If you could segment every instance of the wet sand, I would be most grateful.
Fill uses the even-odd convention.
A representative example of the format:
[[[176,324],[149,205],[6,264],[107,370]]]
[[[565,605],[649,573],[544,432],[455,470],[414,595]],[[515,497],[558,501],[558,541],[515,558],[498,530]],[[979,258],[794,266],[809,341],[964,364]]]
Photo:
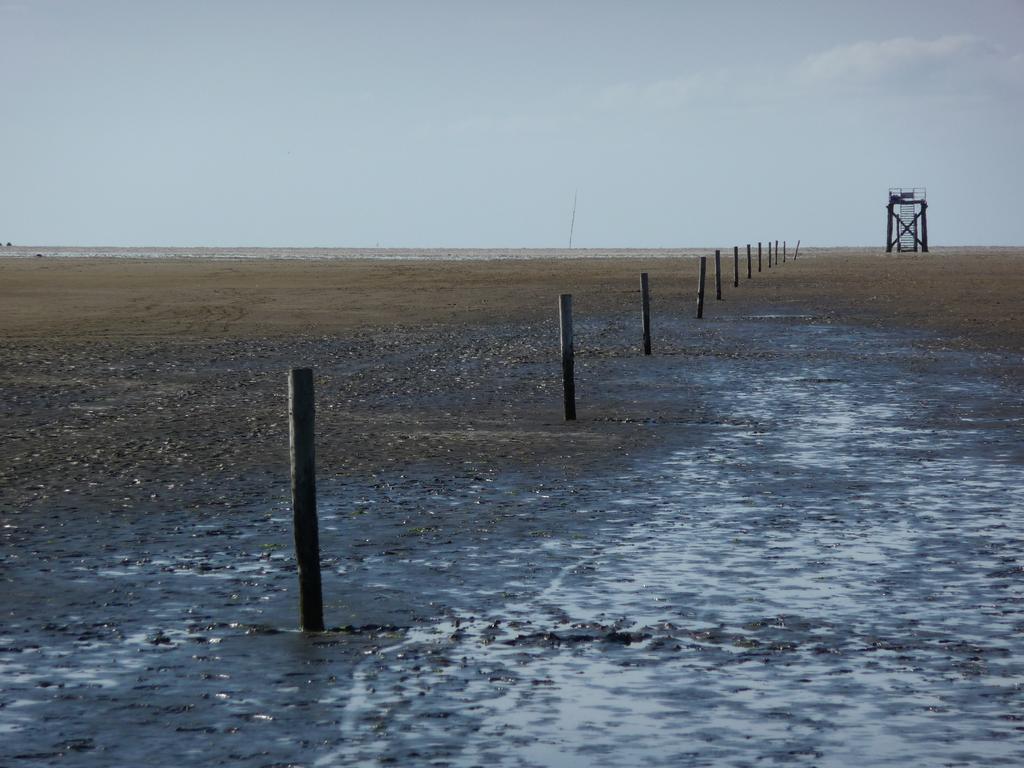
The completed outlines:
[[[639,271],[651,273],[656,352],[681,353],[693,346],[687,334],[665,335],[662,318],[690,318],[695,294],[696,260],[659,253],[656,257],[445,261],[6,258],[0,261],[0,346],[4,362],[0,375],[5,401],[0,478],[12,503],[112,488],[147,488],[179,474],[178,487],[254,474],[277,481],[286,462],[283,415],[284,374],[291,365],[312,365],[317,371],[321,472],[345,473],[431,459],[450,466],[469,459],[490,466],[551,460],[567,470],[638,448],[653,437],[637,420],[686,417],[686,405],[632,397],[628,383],[587,381],[587,357],[610,354],[587,330],[588,318],[612,318],[625,328],[638,321]],[[935,344],[1017,355],[1024,347],[1024,252],[1010,249],[940,249],[932,254],[888,255],[869,250],[802,250],[799,260],[757,272],[755,247],[753,279],[732,288],[731,254],[725,254],[724,302],[707,301],[707,320],[756,313],[800,313],[815,321],[925,330]],[[559,292],[574,293],[581,372],[581,421],[568,428],[560,421],[556,303]]]
[[[1023,252],[982,249],[887,257],[870,251],[802,251],[799,258],[731,287],[731,253],[722,303],[709,298],[704,323],[692,319],[696,263],[690,258],[436,262],[11,259],[0,261],[3,420],[0,447],[3,607],[0,730],[14,735],[0,757],[25,764],[126,762],[200,732],[218,758],[252,765],[325,755],[455,758],[460,742],[424,736],[399,713],[416,712],[415,722],[465,722],[465,735],[479,724],[471,712],[449,712],[470,674],[500,681],[507,662],[473,651],[470,672],[430,681],[428,672],[454,664],[462,625],[475,646],[569,631],[602,639],[631,631],[718,645],[698,635],[719,620],[730,643],[767,642],[785,602],[729,614],[727,571],[701,573],[702,586],[722,600],[675,593],[671,600],[690,606],[673,628],[643,629],[658,616],[626,594],[619,606],[638,626],[579,608],[580,591],[559,599],[566,623],[510,616],[517,601],[536,602],[561,574],[584,574],[570,543],[589,542],[622,572],[633,554],[607,548],[657,500],[626,514],[620,504],[654,467],[682,450],[707,459],[684,474],[729,494],[697,499],[698,511],[725,503],[699,538],[749,535],[741,498],[756,499],[749,525],[769,541],[795,528],[798,511],[819,508],[822,526],[844,519],[871,539],[879,530],[864,504],[886,517],[894,496],[855,487],[865,438],[901,444],[891,426],[913,431],[915,460],[943,460],[936,473],[968,455],[967,470],[992,479],[958,500],[955,482],[941,491],[938,520],[931,499],[914,511],[948,541],[964,503],[982,506],[987,517],[969,552],[944,551],[938,541],[893,543],[894,556],[933,552],[935,560],[905,562],[900,573],[946,567],[962,556],[982,564],[965,575],[964,593],[1002,615],[994,640],[952,630],[915,641],[925,658],[959,642],[948,666],[920,662],[929,676],[979,680],[976,659],[1003,659],[1021,619],[1011,555],[1020,532],[997,519],[1000,505],[1016,503],[1019,484]],[[311,644],[294,633],[293,567],[289,550],[285,371],[298,363],[316,367],[327,623],[352,629]],[[440,694],[435,711],[373,696],[373,676],[403,675],[386,651],[446,615],[455,647],[410,646],[415,677]],[[838,422],[814,425],[820,414],[869,413],[876,395],[882,407],[852,439],[842,466],[789,457],[799,472],[780,483],[777,463],[807,439],[826,441]],[[560,291],[576,295],[580,422],[562,423],[555,309]],[[651,273],[656,357],[638,356],[639,271]],[[892,470],[913,487],[906,455],[894,448],[865,485],[890,488]],[[1001,740],[1021,713],[1007,705],[975,714]],[[768,396],[799,410],[809,427],[786,437],[791,412],[761,407]],[[714,458],[736,448],[749,493]],[[310,707],[319,713],[316,746],[295,738]],[[750,550],[748,600],[761,568],[774,567],[757,546]],[[1018,674],[1000,661],[983,682],[995,689]],[[819,532],[809,527],[810,544],[794,555],[817,568]],[[852,398],[850,372],[869,362],[873,372]],[[911,627],[880,625],[878,641],[892,645]],[[526,689],[555,685],[553,673],[522,681]],[[663,489],[680,478],[673,468],[653,472]],[[856,553],[841,573],[856,592]],[[500,715],[488,715],[492,741],[501,739]],[[935,599],[915,582],[906,599]],[[847,510],[837,500],[852,495],[868,500]],[[973,731],[966,752],[986,755]],[[956,592],[959,622],[973,618]],[[490,612],[503,629],[472,619]],[[787,505],[760,502],[765,489]],[[822,746],[806,736],[810,758]]]
[[[480,260],[401,260],[402,252],[381,252],[388,260],[357,259],[49,258],[25,258],[31,247],[18,258],[0,258],[0,299],[3,303],[0,332],[5,340],[132,340],[149,337],[191,339],[293,337],[402,326],[548,320],[558,292],[575,293],[578,312],[635,312],[638,272],[650,272],[657,311],[686,311],[695,290],[695,254],[705,251],[635,253],[628,258],[584,258],[585,251],[541,251],[539,256]],[[760,275],[754,246],[754,280],[745,279],[745,253],[741,251],[741,289],[732,291],[732,251],[723,252],[727,302],[714,308],[725,313],[764,303],[807,306],[837,321],[926,328],[969,345],[1019,351],[1024,343],[1023,248],[939,248],[928,254],[886,254],[874,249],[801,249],[801,258],[776,268],[768,270],[766,250]],[[465,251],[468,258],[489,253]]]

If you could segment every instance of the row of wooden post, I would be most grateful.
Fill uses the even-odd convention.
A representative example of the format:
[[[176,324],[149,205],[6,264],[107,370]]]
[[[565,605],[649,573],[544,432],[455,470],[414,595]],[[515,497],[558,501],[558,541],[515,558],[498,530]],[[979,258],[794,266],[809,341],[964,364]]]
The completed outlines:
[[[559,310],[561,359],[563,376],[563,400],[565,421],[576,420],[572,310],[572,294],[560,294]],[[643,345],[644,355],[651,355],[650,308],[649,276],[647,272],[641,274],[641,296]],[[699,260],[699,269],[696,318],[703,319],[707,263],[707,257],[701,256]],[[715,250],[715,260],[716,300],[722,300],[721,250]],[[740,280],[739,247],[734,245],[733,286],[739,288]],[[751,244],[747,244],[747,279],[752,279],[752,255]],[[762,242],[757,243],[758,272],[762,272]],[[768,241],[768,268],[772,268],[772,242]],[[775,240],[775,266],[779,264],[779,241]],[[787,244],[783,240],[782,251],[782,263],[787,261]],[[800,244],[799,240],[792,258],[796,260]]]
[[[311,368],[294,368],[289,373],[288,385],[289,401],[289,431],[293,525],[298,570],[300,625],[304,631],[324,631],[316,490],[314,426],[315,414],[313,377]],[[572,307],[572,294],[561,294],[559,305],[560,335],[563,382],[564,413],[566,420],[576,420]],[[643,349],[645,355],[652,355],[649,278],[646,272],[641,274],[641,294]],[[697,304],[697,318],[703,317],[706,270],[706,257],[700,256]],[[722,300],[720,251],[716,250],[716,299]],[[734,288],[739,286],[739,250],[737,245],[734,249]],[[752,251],[747,244],[747,279],[752,278]],[[758,242],[758,273],[762,266],[762,245]],[[768,268],[772,267],[772,249],[769,241],[768,252]],[[786,259],[786,246],[783,240],[783,263]],[[778,263],[778,240],[775,244],[776,263]],[[794,259],[800,249],[798,241]]]

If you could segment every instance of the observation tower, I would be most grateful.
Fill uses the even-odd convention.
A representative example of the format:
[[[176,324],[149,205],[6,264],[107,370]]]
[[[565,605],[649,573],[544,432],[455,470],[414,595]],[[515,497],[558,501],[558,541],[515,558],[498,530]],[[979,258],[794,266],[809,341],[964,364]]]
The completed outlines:
[[[914,188],[890,188],[888,206],[886,252],[892,252],[894,245],[898,252],[909,251],[917,252],[919,248],[923,252],[928,252],[927,215],[926,188]]]

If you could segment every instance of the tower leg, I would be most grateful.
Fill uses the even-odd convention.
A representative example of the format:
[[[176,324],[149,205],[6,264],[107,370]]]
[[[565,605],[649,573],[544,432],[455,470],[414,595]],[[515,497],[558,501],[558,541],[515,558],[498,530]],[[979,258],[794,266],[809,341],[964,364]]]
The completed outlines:
[[[929,251],[928,244],[927,221],[927,202],[922,200],[921,215],[921,238],[922,252],[926,253]]]
[[[891,201],[887,206],[887,225],[886,248],[886,253],[891,253],[893,244],[892,232],[893,230],[893,218],[894,214],[893,210],[894,206]]]

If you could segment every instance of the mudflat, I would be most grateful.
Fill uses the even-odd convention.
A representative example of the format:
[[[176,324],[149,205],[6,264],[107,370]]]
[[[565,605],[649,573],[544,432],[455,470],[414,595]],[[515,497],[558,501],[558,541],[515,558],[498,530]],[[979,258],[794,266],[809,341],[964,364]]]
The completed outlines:
[[[579,756],[599,731],[615,764],[669,764],[678,752],[747,760],[842,754],[851,745],[879,745],[873,764],[933,765],[952,748],[974,763],[1019,763],[1019,574],[1021,481],[1022,250],[939,249],[929,255],[802,249],[797,260],[757,271],[755,246],[753,276],[733,288],[732,251],[722,253],[724,301],[716,301],[711,268],[703,322],[694,318],[697,266],[693,252],[473,260],[240,258],[12,258],[0,260],[0,581],[2,586],[0,760],[16,764],[131,765],[159,755],[178,766],[182,742],[202,733],[202,751],[190,764],[456,760],[469,748],[498,751],[493,764],[517,764],[516,744],[537,741]],[[330,634],[297,634],[288,491],[286,373],[298,364],[315,368],[325,616]],[[579,421],[562,421],[556,298],[574,294]],[[643,738],[618,738],[600,707],[586,714],[600,729],[578,729],[554,715],[607,699],[610,682],[636,706],[613,720]],[[641,355],[639,291],[641,271],[651,274],[654,356]],[[742,692],[765,690],[766,714]],[[649,713],[653,701],[679,728]]]
[[[609,320],[627,336],[634,323],[639,340],[639,273],[650,274],[655,353],[684,353],[713,332],[715,318],[789,313],[798,322],[846,323],[926,331],[933,344],[1014,354],[1024,350],[1024,249],[940,249],[928,254],[886,254],[870,249],[806,249],[769,269],[765,248],[759,273],[755,245],[751,279],[747,279],[745,247],[740,252],[740,287],[734,289],[732,251],[722,253],[724,301],[714,301],[713,256],[709,268],[705,321],[693,320],[697,267],[696,253],[582,257],[578,251],[508,259],[12,258],[0,259],[0,330],[4,408],[0,474],[10,503],[131,483],[134,488],[180,472],[186,485],[225,473],[278,475],[286,464],[285,375],[290,366],[315,367],[319,402],[319,448],[325,470],[343,472],[426,460],[455,465],[469,457],[483,463],[555,461],[571,468],[624,452],[653,438],[639,423],[646,418],[675,418],[687,406],[633,393],[631,381],[587,381],[586,360],[633,352],[616,348],[588,330],[589,319]],[[574,294],[583,418],[568,427],[561,422],[556,299],[561,292]]]
[[[574,293],[578,313],[636,310],[639,271],[650,272],[656,311],[688,313],[696,285],[696,251],[675,258],[669,251],[588,258],[585,251],[543,251],[541,257],[472,260],[482,252],[466,251],[467,259],[413,259],[75,258],[0,258],[1,332],[5,340],[60,342],[165,337],[180,342],[196,339],[280,337],[340,333],[355,329],[550,319],[559,292]],[[753,279],[747,281],[745,247],[740,252],[741,288],[732,289],[732,251],[722,252],[726,302],[710,311],[731,313],[762,304],[803,306],[837,321],[929,328],[958,343],[1019,351],[1024,343],[1024,248],[939,248],[930,253],[885,254],[875,249],[803,249],[794,263],[791,245],[786,264],[769,269],[766,249],[759,274],[755,245]]]

